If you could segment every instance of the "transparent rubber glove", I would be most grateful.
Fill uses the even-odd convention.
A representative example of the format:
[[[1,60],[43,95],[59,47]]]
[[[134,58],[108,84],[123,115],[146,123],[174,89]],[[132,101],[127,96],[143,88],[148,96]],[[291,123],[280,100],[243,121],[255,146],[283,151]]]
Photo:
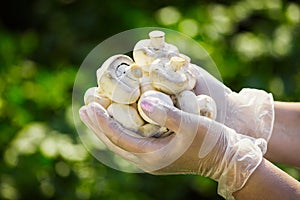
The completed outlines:
[[[239,93],[234,92],[202,68],[192,64],[193,68],[193,72],[197,79],[196,85],[194,90],[196,94],[205,94],[211,96],[215,101],[217,105],[217,121],[229,127],[242,134],[248,135],[252,137],[265,139],[268,143],[272,133],[274,121],[274,102],[272,94],[262,90],[246,88],[242,89]]]
[[[93,102],[86,106],[83,106],[80,110],[80,116],[82,120],[107,146],[112,151],[135,165],[146,172],[154,174],[196,174],[209,177],[218,182],[218,193],[226,199],[234,199],[232,193],[242,188],[262,160],[262,155],[266,148],[266,141],[263,139],[256,139],[245,135],[239,134],[236,131],[208,118],[184,112],[174,107],[167,106],[158,99],[145,98],[141,104],[142,108],[149,117],[162,126],[166,126],[175,133],[166,137],[160,138],[150,138],[134,137],[135,133],[123,128],[120,124],[110,117],[105,109],[98,104]]]

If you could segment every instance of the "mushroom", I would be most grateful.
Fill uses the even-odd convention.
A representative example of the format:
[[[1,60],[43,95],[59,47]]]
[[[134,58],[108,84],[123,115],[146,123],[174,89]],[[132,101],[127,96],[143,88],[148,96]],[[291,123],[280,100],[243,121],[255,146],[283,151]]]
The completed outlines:
[[[103,94],[99,93],[99,88],[95,87],[91,87],[93,88],[89,88],[85,93],[84,98],[85,105],[87,105],[92,102],[96,102],[98,103],[105,108],[106,108],[111,104],[111,100],[106,96]]]
[[[162,127],[158,125],[147,123],[145,124],[139,128],[138,133],[140,135],[144,137],[161,137],[166,136],[170,134],[171,134],[171,130],[170,132],[166,127]]]
[[[150,90],[145,92],[141,95],[141,96],[137,104],[138,111],[141,117],[148,123],[141,127],[140,130],[139,129],[141,135],[147,137],[155,136],[156,137],[160,137],[165,136],[171,133],[166,127],[162,127],[158,125],[158,123],[149,118],[144,112],[141,107],[141,101],[146,98],[153,98],[157,99],[167,105],[172,106],[173,106],[173,102],[169,95],[163,93],[155,90]]]
[[[128,129],[133,131],[137,132],[142,125],[144,125],[145,122],[144,121],[138,113],[136,109],[135,108],[131,106],[126,104],[112,103],[107,109],[108,112],[110,116],[111,116],[123,126]]]
[[[133,61],[129,56],[123,55],[115,55],[106,60],[103,64],[97,71],[97,79],[100,90],[100,92],[109,97],[112,101],[123,104],[130,104],[136,102],[140,95],[139,83],[139,79],[142,75],[142,69],[136,64]]]
[[[85,105],[95,101],[106,108],[110,116],[118,122],[124,127],[131,130],[143,137],[162,137],[173,133],[165,127],[161,127],[159,124],[148,117],[141,108],[141,101],[146,98],[154,98],[170,106],[175,105],[183,111],[208,117],[212,119],[216,118],[217,111],[215,102],[211,97],[204,95],[197,95],[192,91],[196,83],[196,79],[191,69],[190,58],[183,54],[180,54],[177,48],[173,45],[169,44],[164,41],[164,33],[160,31],[153,31],[149,33],[150,39],[142,40],[137,43],[134,48],[133,55],[135,62],[128,56],[119,54],[107,59],[97,71],[97,77],[98,87],[93,87],[87,90],[84,96]]]
[[[158,59],[153,62],[150,67],[150,72],[149,76],[152,81],[152,85],[158,90],[162,91],[168,94],[177,94],[184,90],[189,90],[194,88],[196,81],[194,76],[189,69],[189,64],[188,60],[187,60],[182,57],[174,56],[167,63],[162,60]]]
[[[205,116],[213,120],[215,120],[217,116],[217,107],[215,102],[212,97],[211,97],[207,95],[202,94],[197,96],[197,100],[200,111],[200,115],[203,116]]]
[[[166,128],[155,124],[147,123],[142,119],[140,115],[135,108],[131,105],[115,103],[112,103],[107,109],[108,112],[111,117],[118,122],[124,127],[128,129],[133,131],[139,135],[145,137],[161,137],[162,135],[166,135],[170,133],[170,131]]]
[[[211,96],[200,94],[202,95],[197,95],[193,92],[189,90],[184,90],[176,96],[177,103],[176,104],[180,109],[186,112],[203,116],[207,117],[213,120],[215,120],[217,115],[217,110],[215,101],[210,97]]]
[[[149,33],[149,39],[139,40],[141,41],[137,42],[134,48],[133,53],[133,57],[136,63],[140,65],[143,69],[145,72],[149,72],[149,67],[153,61],[157,59],[157,58],[164,59],[170,59],[170,57],[175,56],[179,54],[178,48],[176,46],[169,44],[165,42],[165,33],[161,31],[156,30]]]
[[[186,112],[199,115],[200,113],[200,109],[198,103],[197,96],[192,91],[188,90],[184,90],[176,96],[176,106],[182,110]]]
[[[139,79],[140,85],[140,89],[142,94],[147,91],[151,90],[155,90],[155,89],[152,84],[152,82],[149,76],[145,76],[145,74],[143,77]]]

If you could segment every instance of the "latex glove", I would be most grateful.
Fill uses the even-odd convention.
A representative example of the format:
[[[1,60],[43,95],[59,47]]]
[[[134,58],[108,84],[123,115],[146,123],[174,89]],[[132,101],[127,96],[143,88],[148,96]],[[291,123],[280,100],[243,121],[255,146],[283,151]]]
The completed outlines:
[[[217,105],[217,121],[224,124],[229,127],[242,134],[257,138],[264,138],[268,142],[272,134],[274,119],[274,102],[272,94],[266,92],[262,90],[252,89],[247,88],[243,89],[238,93],[232,91],[222,83],[203,69],[195,65],[192,65],[197,80],[195,88],[195,94],[206,94],[212,97],[215,101]]]
[[[166,105],[158,99],[144,99],[142,102],[142,108],[148,116],[162,126],[165,126],[175,132],[171,135],[163,138],[148,138],[134,137],[135,133],[123,128],[121,125],[111,118],[103,107],[96,103],[91,103],[87,106],[83,106],[80,111],[80,116],[83,122],[113,151],[125,159],[133,163],[144,171],[154,174],[196,174],[209,177],[218,181],[218,193],[228,199],[234,199],[232,193],[242,188],[250,176],[260,163],[262,159],[262,153],[266,148],[266,143],[264,139],[257,139],[236,133],[236,131],[208,118],[195,115],[184,112],[174,107],[170,107]]]

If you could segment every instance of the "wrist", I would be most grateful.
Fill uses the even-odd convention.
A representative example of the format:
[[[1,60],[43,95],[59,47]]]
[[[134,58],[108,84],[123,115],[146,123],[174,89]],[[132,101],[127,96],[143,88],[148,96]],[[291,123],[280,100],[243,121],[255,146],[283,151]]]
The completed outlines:
[[[261,199],[270,199],[274,200],[289,199],[299,199],[300,195],[300,191],[299,182],[277,167],[267,160],[263,159],[262,161],[250,177],[244,187],[237,191],[233,194],[236,199],[241,199],[246,200],[258,199],[258,194]]]
[[[263,158],[263,153],[266,148],[266,144],[265,140],[261,139],[257,139],[237,133],[232,129],[224,127],[220,131],[219,137],[216,144],[207,155],[200,160],[199,172],[198,174],[208,177],[218,182],[218,193],[222,196],[227,199],[234,199],[232,195],[235,191],[240,190],[245,184],[251,175],[254,171],[259,165]]]

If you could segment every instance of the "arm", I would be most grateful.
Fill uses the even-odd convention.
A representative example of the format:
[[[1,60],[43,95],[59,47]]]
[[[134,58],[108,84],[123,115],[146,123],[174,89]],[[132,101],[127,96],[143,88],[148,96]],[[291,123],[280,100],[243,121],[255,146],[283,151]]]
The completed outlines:
[[[234,193],[235,198],[238,200],[240,199],[245,200],[252,200],[262,199],[266,200],[270,199],[274,200],[289,199],[300,199],[300,185],[297,181],[265,159],[262,162],[250,177],[242,189]]]
[[[252,138],[238,133],[222,124],[207,118],[187,113],[166,104],[157,99],[145,99],[142,100],[141,106],[147,116],[159,124],[168,128],[175,133],[162,138],[147,138],[135,137],[134,133],[126,134],[127,131],[110,117],[105,109],[96,103],[92,103],[80,109],[80,114],[81,118],[99,137],[110,149],[146,172],[156,174],[196,174],[209,177],[218,182],[218,193],[225,198],[233,199],[232,193],[241,189],[260,164],[263,158],[262,151],[266,146],[265,140]]]
[[[148,172],[155,174],[176,174],[187,173],[196,174],[207,176],[219,182],[218,192],[224,197],[231,199],[232,191],[236,199],[299,199],[300,195],[300,184],[294,179],[281,170],[277,168],[265,159],[263,159],[261,150],[255,144],[259,145],[259,140],[238,134],[233,129],[229,129],[218,123],[207,119],[179,111],[178,109],[168,107],[164,104],[156,103],[144,100],[144,106],[142,107],[148,116],[152,119],[161,123],[176,133],[164,138],[137,138],[124,133],[125,130],[110,118],[104,109],[96,104],[90,104],[84,107],[80,110],[81,118],[102,140],[111,150]]]
[[[273,131],[272,135],[268,144],[268,150],[265,156],[268,159],[274,162],[278,162],[300,167],[300,158],[299,154],[300,148],[299,143],[300,145],[300,103],[275,102],[274,108],[275,110],[275,118]]]

